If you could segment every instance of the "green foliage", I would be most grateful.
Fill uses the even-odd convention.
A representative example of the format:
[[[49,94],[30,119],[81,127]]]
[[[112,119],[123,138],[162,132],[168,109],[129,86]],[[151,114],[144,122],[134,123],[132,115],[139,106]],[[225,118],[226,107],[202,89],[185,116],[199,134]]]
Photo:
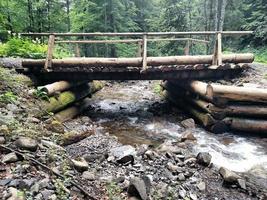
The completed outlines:
[[[33,95],[39,99],[47,101],[49,101],[49,97],[46,92],[41,89],[37,88],[33,93]]]
[[[106,189],[108,194],[109,199],[112,200],[120,200],[123,199],[119,197],[122,191],[120,187],[115,184],[117,183],[113,182],[111,182],[106,185]]]
[[[46,54],[47,50],[47,45],[40,44],[38,41],[31,41],[26,39],[12,38],[6,43],[0,45],[0,57],[15,57],[34,58],[44,58]]]
[[[0,102],[3,103],[14,103],[17,99],[18,97],[14,94],[12,93],[14,92],[9,91],[7,92],[3,93],[5,94],[0,94]]]

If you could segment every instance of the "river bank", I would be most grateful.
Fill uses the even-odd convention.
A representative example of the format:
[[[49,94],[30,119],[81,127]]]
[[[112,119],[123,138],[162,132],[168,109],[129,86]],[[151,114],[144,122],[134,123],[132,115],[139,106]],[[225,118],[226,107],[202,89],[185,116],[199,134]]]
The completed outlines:
[[[1,171],[0,190],[1,198],[8,199],[126,199],[130,196],[138,196],[143,199],[264,199],[266,191],[266,139],[240,136],[229,133],[219,135],[215,135],[205,131],[193,122],[185,113],[172,107],[159,96],[158,82],[110,82],[91,99],[91,106],[80,116],[63,124],[54,124],[43,118],[35,118],[35,111],[39,109],[37,99],[28,94],[30,87],[26,86],[24,81],[20,82],[16,79],[17,73],[4,71],[1,75],[1,95],[11,91],[13,95],[4,95],[8,101],[1,101],[1,135],[4,145],[23,154],[24,158],[18,154],[10,154],[10,150],[1,148]],[[63,138],[72,134],[77,134],[87,132],[89,136],[81,141],[65,146],[60,145]],[[219,170],[221,166],[237,172],[229,172],[227,177],[224,170]],[[48,169],[33,161],[35,160],[44,164]],[[76,186],[84,188],[85,193]]]

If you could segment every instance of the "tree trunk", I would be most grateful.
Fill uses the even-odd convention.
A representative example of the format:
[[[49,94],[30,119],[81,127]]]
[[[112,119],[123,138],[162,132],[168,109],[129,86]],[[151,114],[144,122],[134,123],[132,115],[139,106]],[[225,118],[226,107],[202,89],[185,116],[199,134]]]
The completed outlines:
[[[107,66],[120,66],[125,67],[129,66],[134,67],[142,67],[142,58],[137,58],[82,58],[60,59],[53,59],[52,62],[53,67],[62,67],[66,68],[71,67],[72,69],[74,65],[81,67],[92,67],[102,66],[100,67]],[[156,57],[147,57],[147,65],[150,66],[173,65],[183,65],[206,64],[212,64],[212,60],[213,56],[211,55],[200,55],[198,56],[178,56]],[[221,56],[224,63],[251,63],[254,59],[253,54],[229,54]],[[23,67],[44,67],[44,60],[35,60],[27,59],[22,61]]]
[[[254,132],[260,134],[266,134],[267,132],[267,120],[252,119],[238,118],[227,118],[223,120],[231,129],[239,131],[250,132]]]
[[[90,103],[90,99],[89,98],[85,98],[85,99],[78,103],[70,107],[55,114],[54,117],[58,121],[62,123],[71,119],[72,119],[82,112],[82,111],[88,107]]]
[[[69,105],[101,89],[102,85],[98,82],[96,81],[86,84],[82,85],[69,91],[66,91],[60,94],[56,97],[50,97],[48,102],[44,101],[42,107],[48,112],[56,112],[63,109]]]
[[[46,92],[48,96],[52,96],[53,95],[57,92],[61,92],[71,88],[72,87],[82,84],[84,82],[77,83],[73,83],[66,81],[57,81],[59,82],[55,82],[44,86],[41,86],[37,88],[38,90]]]
[[[230,86],[214,84],[208,84],[206,88],[206,93],[208,97],[208,98],[212,99],[219,98],[224,98],[230,101],[239,101],[258,102],[267,103],[267,90],[265,89],[254,88],[246,87]]]
[[[70,15],[70,0],[66,0],[67,15],[67,30],[69,33],[71,28]]]

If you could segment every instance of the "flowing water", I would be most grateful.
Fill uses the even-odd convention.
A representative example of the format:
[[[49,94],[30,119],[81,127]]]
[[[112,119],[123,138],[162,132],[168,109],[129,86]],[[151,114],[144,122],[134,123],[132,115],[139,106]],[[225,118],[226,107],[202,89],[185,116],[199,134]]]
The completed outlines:
[[[168,103],[161,99],[160,95],[155,92],[155,86],[160,82],[154,81],[133,81],[129,82],[117,82],[111,83],[91,98],[91,106],[85,113],[102,128],[98,131],[108,132],[117,136],[122,143],[127,144],[142,144],[157,145],[166,139],[173,138],[179,138],[184,129],[179,123],[186,115],[178,110],[170,107]],[[218,166],[223,166],[235,171],[240,172],[254,171],[260,169],[263,174],[267,175],[267,140],[263,138],[243,136],[231,133],[219,134],[210,133],[199,127],[194,130],[193,134],[197,138],[197,142],[192,151],[196,154],[201,151],[209,152],[212,156],[212,162]]]

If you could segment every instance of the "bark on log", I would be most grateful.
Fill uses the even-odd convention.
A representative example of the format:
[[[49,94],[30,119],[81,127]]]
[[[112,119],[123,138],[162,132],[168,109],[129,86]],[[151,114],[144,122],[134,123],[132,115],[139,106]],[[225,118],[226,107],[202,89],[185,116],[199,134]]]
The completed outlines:
[[[81,67],[104,66],[133,66],[142,67],[142,63],[143,59],[140,57],[136,58],[83,58],[55,59],[52,60],[52,67],[72,67],[77,66]],[[183,65],[206,64],[212,64],[212,55],[199,55],[197,56],[178,56],[156,57],[147,57],[147,65],[150,66],[173,65]],[[249,63],[253,62],[254,58],[254,54],[230,54],[221,56],[224,63]],[[33,60],[27,59],[22,61],[22,66],[27,68],[36,67],[43,67],[46,60]]]
[[[60,81],[56,82],[43,86],[38,87],[37,90],[44,91],[49,96],[51,96],[55,94],[56,92],[60,92],[65,91],[71,88],[71,87],[79,85],[83,83],[83,82],[78,83],[74,83],[67,81]]]
[[[43,108],[48,112],[56,112],[66,107],[72,103],[81,99],[101,89],[102,85],[99,81],[94,81],[87,84],[82,85],[69,91],[66,91],[58,95],[60,96],[56,97],[50,97],[48,102],[44,101],[43,104]]]
[[[197,119],[202,125],[206,127],[214,125],[216,122],[216,120],[208,113],[202,112],[196,109],[189,105],[184,101],[178,98],[177,98],[169,92],[165,90],[163,93],[163,96],[170,100],[173,103],[179,107],[187,111],[192,115],[193,115],[195,119]]]
[[[266,134],[267,132],[267,120],[252,119],[238,118],[225,118],[223,121],[232,129],[234,130],[248,132],[254,132],[260,134]]]
[[[214,84],[209,84],[206,91],[207,95],[210,99],[220,98],[224,98],[229,100],[230,101],[241,101],[256,102],[260,102],[267,103],[267,89],[254,88],[246,87],[230,86]]]
[[[78,115],[85,109],[89,106],[89,100],[90,99],[86,98],[85,99],[81,101],[83,102],[77,103],[77,104],[63,110],[55,114],[54,117],[56,120],[62,123],[74,118],[75,117]]]
[[[228,105],[225,111],[228,116],[245,116],[256,117],[267,118],[267,106],[261,105]]]
[[[196,94],[200,97],[207,101],[212,103],[217,106],[221,108],[224,108],[228,102],[225,98],[222,98],[212,97],[208,95],[207,96],[208,90],[208,84],[204,82],[199,81],[183,82],[176,82],[172,81],[169,83],[175,85],[173,86],[178,86],[184,89],[185,90],[189,90],[191,93]]]

